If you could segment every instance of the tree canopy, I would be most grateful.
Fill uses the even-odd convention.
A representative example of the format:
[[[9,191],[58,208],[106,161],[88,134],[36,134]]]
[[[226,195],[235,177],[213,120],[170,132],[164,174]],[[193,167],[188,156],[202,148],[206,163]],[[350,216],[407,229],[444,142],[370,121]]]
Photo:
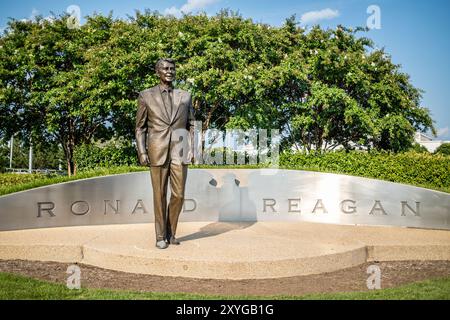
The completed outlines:
[[[450,156],[450,143],[443,143],[443,144],[439,146],[435,152],[437,154],[447,155]]]
[[[340,27],[325,30],[317,26],[308,31],[298,27],[294,15],[280,27],[257,23],[226,10],[211,17],[204,15],[185,15],[179,19],[150,11],[140,12],[123,20],[101,15],[88,16],[80,28],[69,28],[65,14],[49,21],[39,16],[32,21],[11,20],[5,32],[0,38],[0,138],[8,139],[14,133],[24,138],[58,143],[63,146],[70,174],[77,172],[73,154],[74,148],[93,139],[108,139],[115,135],[133,140],[137,93],[158,83],[153,64],[161,57],[171,57],[177,61],[177,86],[192,92],[196,119],[203,121],[203,129],[260,128],[281,130],[285,147],[297,146],[309,150],[331,150],[342,144],[347,150],[359,146],[383,150],[400,151],[411,148],[415,131],[435,130],[429,110],[421,106],[421,91],[412,85],[409,78],[384,50],[375,49],[371,40],[360,35],[365,30]]]

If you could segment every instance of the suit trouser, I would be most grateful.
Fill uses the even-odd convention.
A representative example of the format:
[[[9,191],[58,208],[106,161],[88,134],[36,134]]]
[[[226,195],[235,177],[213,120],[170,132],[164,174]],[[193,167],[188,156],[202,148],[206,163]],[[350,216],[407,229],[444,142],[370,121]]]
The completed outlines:
[[[173,163],[170,159],[162,166],[152,166],[150,169],[153,191],[153,195],[155,222],[156,240],[159,241],[166,239],[170,239],[171,236],[175,236],[179,217],[184,203],[184,197],[187,174],[188,169],[188,165]],[[169,178],[170,179],[171,195],[169,205],[167,208],[167,193]]]

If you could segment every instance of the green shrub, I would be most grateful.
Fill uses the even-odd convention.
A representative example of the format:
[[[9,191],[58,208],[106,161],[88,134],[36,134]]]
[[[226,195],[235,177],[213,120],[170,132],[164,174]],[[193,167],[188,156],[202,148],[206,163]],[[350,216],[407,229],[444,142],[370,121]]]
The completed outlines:
[[[99,168],[105,168],[121,166],[132,166],[138,164],[137,153],[135,147],[130,144],[132,143],[126,143],[119,141],[110,141],[104,144],[86,144],[76,147],[74,154],[74,159],[77,166],[77,170],[84,171]]]
[[[450,193],[450,157],[438,154],[437,155],[412,152],[394,154],[386,152],[365,152],[357,151],[347,152],[342,151],[332,153],[316,154],[294,153],[290,152],[280,154],[280,167],[288,169],[305,170],[338,173],[371,178],[419,186],[442,191]],[[86,163],[80,162],[84,168],[98,166],[94,171],[85,171],[74,177],[55,177],[48,180],[48,176],[36,174],[30,175],[6,174],[0,174],[0,194],[6,194],[39,186],[82,178],[113,174],[148,170],[148,168],[131,166],[117,167],[110,163],[122,161],[137,162],[133,146],[129,146],[130,149],[122,148],[106,148],[103,152],[101,146],[89,145],[78,150],[77,157]],[[250,165],[216,166],[201,165],[192,167],[203,168],[255,168],[264,167],[264,165],[248,166]]]
[[[60,175],[26,174],[0,174],[0,196],[44,186],[84,179],[104,176],[109,175],[121,174],[135,172],[147,171],[149,168],[134,166],[125,166],[121,167],[98,168],[91,170],[87,170],[78,173],[74,176]]]
[[[414,143],[411,149],[410,150],[410,151],[420,153],[430,153],[427,148],[417,143]]]
[[[287,168],[339,173],[409,184],[435,188],[450,191],[450,158],[446,156],[412,152],[399,153],[395,154],[386,152],[367,152],[353,151],[347,153],[344,151],[330,153],[316,154],[295,153],[289,152],[280,154],[280,166]]]
[[[0,188],[5,188],[23,184],[32,183],[44,180],[48,178],[54,177],[54,175],[32,174],[20,174],[6,173],[2,173],[4,174],[0,174]]]
[[[445,156],[450,156],[450,143],[445,143],[440,146],[439,146],[435,152],[436,154],[447,155]]]

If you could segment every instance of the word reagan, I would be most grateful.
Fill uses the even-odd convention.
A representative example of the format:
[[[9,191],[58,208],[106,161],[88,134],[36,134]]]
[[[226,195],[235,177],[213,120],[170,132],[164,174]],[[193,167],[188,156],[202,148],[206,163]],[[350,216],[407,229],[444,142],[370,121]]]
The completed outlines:
[[[343,214],[357,214],[356,200],[347,199],[340,202],[339,205],[340,212]],[[407,201],[401,201],[401,216],[406,216],[407,211],[409,211],[415,215],[415,216],[420,217],[421,202],[415,202],[415,209],[410,206]],[[302,214],[300,207],[302,199],[298,198],[296,199],[288,199],[287,201],[289,214]],[[263,213],[270,213],[277,214],[278,212],[276,208],[277,204],[277,200],[273,199],[263,199]],[[370,210],[369,215],[381,214],[382,215],[388,215],[387,211],[384,208],[381,200],[375,200],[373,205]],[[317,199],[313,208],[312,209],[311,214],[322,213],[327,214],[328,211],[322,199]]]

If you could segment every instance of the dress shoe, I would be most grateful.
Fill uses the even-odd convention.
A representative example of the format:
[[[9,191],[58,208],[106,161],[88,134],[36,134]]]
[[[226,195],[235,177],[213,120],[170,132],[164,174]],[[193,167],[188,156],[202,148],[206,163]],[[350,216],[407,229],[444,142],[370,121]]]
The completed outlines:
[[[168,243],[167,245],[166,241],[162,240],[161,241],[157,241],[156,246],[159,249],[164,249],[168,248]]]
[[[175,245],[180,245],[180,241],[174,237],[172,236],[169,241],[170,244]]]

